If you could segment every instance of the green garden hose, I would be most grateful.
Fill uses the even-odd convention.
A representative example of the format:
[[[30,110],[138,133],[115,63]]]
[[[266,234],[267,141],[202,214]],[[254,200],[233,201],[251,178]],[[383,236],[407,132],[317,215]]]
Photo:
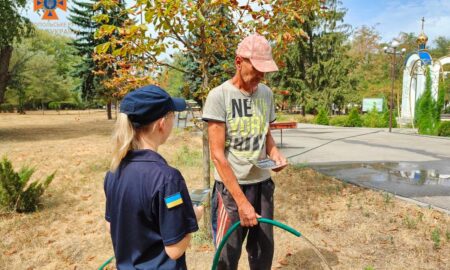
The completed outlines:
[[[240,220],[232,225],[230,229],[229,229],[220,243],[216,251],[213,262],[212,269],[212,270],[216,270],[220,255],[223,248],[231,234],[240,226]],[[257,218],[258,222],[263,223],[267,223],[285,230],[293,234],[298,237],[300,237],[301,233],[294,229],[284,224],[277,221],[265,218]],[[103,270],[105,266],[109,264],[114,258],[114,256],[113,256],[103,263],[98,269],[99,270]]]
[[[110,258],[101,265],[98,269],[99,270],[103,270],[105,266],[109,264],[115,257],[113,256]]]
[[[220,255],[223,248],[231,234],[240,226],[240,221],[234,223],[228,231],[220,243],[217,249],[214,257],[213,264],[211,269],[216,270]],[[284,224],[277,221],[265,218],[257,218],[258,222],[263,223],[267,223],[276,226],[289,232],[293,234],[298,237],[300,237],[301,233],[290,227]]]

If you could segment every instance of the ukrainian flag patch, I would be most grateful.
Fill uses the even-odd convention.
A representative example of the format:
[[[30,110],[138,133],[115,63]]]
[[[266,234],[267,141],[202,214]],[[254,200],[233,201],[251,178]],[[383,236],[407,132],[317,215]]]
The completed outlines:
[[[171,195],[165,198],[166,207],[170,209],[174,207],[182,204],[183,202],[180,192],[177,193],[172,195]]]

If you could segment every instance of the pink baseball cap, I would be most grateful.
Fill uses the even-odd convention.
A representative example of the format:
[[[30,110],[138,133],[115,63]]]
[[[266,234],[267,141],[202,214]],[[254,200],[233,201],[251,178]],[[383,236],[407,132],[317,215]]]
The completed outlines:
[[[272,57],[272,50],[270,45],[268,41],[262,36],[258,34],[252,34],[243,39],[238,46],[236,53],[239,56],[249,59],[255,69],[261,72],[273,72],[278,71],[278,68]]]

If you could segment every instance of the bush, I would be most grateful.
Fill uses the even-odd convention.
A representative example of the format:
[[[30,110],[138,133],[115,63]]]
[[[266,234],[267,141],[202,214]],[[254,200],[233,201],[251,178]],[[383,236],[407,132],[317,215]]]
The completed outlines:
[[[329,121],[328,112],[325,108],[321,108],[315,120],[316,125],[317,124],[324,125],[329,125]]]
[[[9,113],[14,113],[14,110],[15,108],[13,104],[5,103],[4,104],[0,104],[0,112]]]
[[[363,122],[360,116],[359,112],[357,108],[353,108],[350,112],[348,117],[348,121],[345,124],[345,126],[350,127],[361,127],[363,124]]]
[[[76,108],[79,110],[84,110],[88,108],[88,107],[85,103],[81,102],[77,102],[76,104]]]
[[[438,136],[443,136],[450,137],[450,121],[445,121],[447,122],[441,122],[438,129]]]
[[[315,121],[314,117],[310,115],[304,116],[300,114],[288,114],[280,112],[278,112],[277,115],[276,121],[279,122],[289,122],[308,123],[314,123]]]
[[[307,123],[312,124],[314,122],[314,118],[310,116],[296,115],[295,117],[295,121],[299,123]]]
[[[445,103],[445,94],[444,83],[441,83],[439,86],[438,91],[438,95],[436,103],[435,119],[439,122],[440,121],[441,113],[444,107]]]
[[[387,109],[383,112],[382,119],[381,127],[389,127],[389,123],[390,113],[388,109]],[[395,112],[393,112],[392,119],[392,128],[396,128],[398,126],[397,119],[397,113]]]
[[[15,172],[10,161],[5,156],[0,164],[0,206],[7,208],[8,210],[12,210],[18,212],[32,212],[37,210],[39,205],[39,201],[44,192],[54,178],[55,172],[48,176],[45,181],[35,181],[28,184],[31,177],[34,172],[34,168],[23,167],[19,172]]]
[[[55,110],[59,111],[61,109],[61,105],[60,102],[50,102],[48,106],[50,108],[48,109]]]
[[[105,101],[101,100],[92,100],[94,101],[90,101],[85,104],[83,104],[84,109],[85,108],[96,109],[102,109],[105,105],[106,107],[106,105]]]
[[[289,120],[289,116],[287,114],[281,113],[277,113],[277,119],[275,119],[279,122],[289,121],[287,120]]]
[[[380,127],[384,127],[383,119],[381,114],[380,114],[375,106],[365,115],[363,122],[363,125],[366,127],[376,128]]]
[[[65,102],[60,102],[60,109],[65,110],[69,109],[70,110],[74,109],[78,109],[78,107],[79,107],[77,103],[73,102],[63,101]]]
[[[346,124],[348,120],[348,116],[344,115],[338,115],[340,116],[335,116],[330,119],[329,124],[329,125],[334,126],[338,126],[342,127],[346,126]]]
[[[425,90],[423,94],[419,98],[416,103],[415,114],[415,122],[418,128],[419,134],[423,134],[434,135],[438,133],[437,129],[439,125],[439,120],[437,116],[437,105],[432,97],[431,90],[431,73],[429,67],[427,68],[426,85]]]
[[[434,248],[437,249],[440,247],[441,240],[440,237],[440,230],[437,228],[436,228],[432,231],[431,238],[433,240],[434,244]]]

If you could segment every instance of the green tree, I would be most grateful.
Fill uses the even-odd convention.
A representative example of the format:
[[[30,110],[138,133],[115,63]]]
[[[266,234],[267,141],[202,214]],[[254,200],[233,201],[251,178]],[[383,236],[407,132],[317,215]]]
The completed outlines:
[[[0,3],[0,16],[1,20],[0,27],[0,104],[4,103],[4,97],[6,89],[11,79],[11,75],[9,71],[9,67],[13,49],[14,42],[19,42],[24,37],[29,36],[32,32],[33,28],[29,19],[20,15],[20,9],[24,8],[27,2],[26,0],[2,0]]]
[[[303,108],[302,112],[312,111],[321,106],[325,106],[330,110],[333,103],[342,109],[348,101],[356,100],[356,81],[353,77],[351,72],[355,64],[348,55],[349,48],[347,41],[349,34],[349,26],[342,23],[346,11],[340,7],[337,0],[322,1],[327,8],[319,11],[313,10],[306,15],[302,27],[309,38],[298,37],[283,58],[283,69],[272,77],[279,88],[286,89],[292,93],[291,102],[300,104]],[[292,24],[301,24],[297,20]]]
[[[93,71],[96,67],[92,56],[96,45],[100,44],[99,40],[96,42],[94,38],[94,34],[99,25],[91,19],[95,12],[93,8],[94,2],[90,1],[87,2],[74,0],[71,8],[69,8],[70,14],[68,18],[70,22],[77,26],[75,28],[71,28],[71,31],[75,33],[76,39],[69,43],[72,46],[76,49],[75,53],[83,58],[82,62],[75,65],[74,76],[81,78],[81,83],[79,87],[80,88],[82,97],[85,102],[92,100],[95,95],[95,90],[97,83]]]
[[[206,93],[201,91],[202,87],[202,75],[199,63],[195,59],[201,58],[200,54],[201,50],[195,50],[186,54],[184,61],[180,62],[185,72],[183,76],[185,81],[184,87],[185,91],[184,92],[189,94],[188,98],[193,98],[200,104],[202,104]],[[232,76],[234,71],[234,53],[228,53],[224,54],[219,51],[215,53],[212,52],[211,57],[206,66],[210,83],[210,85],[218,85]],[[231,11],[224,6],[218,6],[204,14],[206,22],[211,17],[218,16],[222,19],[216,23],[221,26],[218,30],[220,31],[220,36],[229,36],[229,44],[237,44],[239,41],[239,37],[235,23],[234,25]],[[201,38],[199,30],[193,30],[192,37],[195,43],[200,38]],[[206,34],[214,39],[216,33],[207,28],[205,31],[212,31]]]
[[[399,47],[400,48],[405,48],[406,50],[406,52],[410,52],[417,51],[419,48],[417,42],[417,35],[414,33],[412,33],[400,32],[398,40],[400,44]]]
[[[323,107],[321,108],[320,108],[317,116],[315,120],[316,125],[317,124],[324,125],[329,125],[329,119],[328,112],[327,108]]]
[[[382,51],[382,44],[380,44],[381,37],[374,27],[363,26],[355,30],[352,37],[351,44],[351,48],[349,52],[350,57],[355,61],[356,65],[352,73],[358,82],[356,89],[360,97],[374,97],[382,95],[388,95],[390,91],[389,63]]]
[[[450,53],[450,39],[443,36],[438,36],[434,41],[434,49],[433,47],[430,51],[433,57],[433,58],[437,59],[441,57],[448,56]]]
[[[372,109],[366,114],[364,118],[363,125],[366,127],[376,128],[379,127],[383,127],[383,119],[375,105],[374,105]]]
[[[352,36],[351,45],[349,53],[353,58],[363,65],[367,65],[371,64],[374,60],[374,56],[379,52],[379,45],[381,37],[374,27],[370,27],[363,25],[355,30]]]
[[[392,60],[383,51],[383,47],[391,45],[386,43],[381,42],[381,37],[374,27],[363,26],[356,29],[351,40],[351,49],[349,53],[351,57],[357,64],[352,73],[358,82],[357,91],[361,97],[376,97],[381,96],[390,97],[391,87],[391,66]],[[417,51],[418,47],[416,42],[417,36],[413,33],[407,33],[401,32],[397,39],[400,43],[399,48],[405,48],[408,53]],[[403,60],[397,57],[397,62],[395,70],[397,80],[394,83],[394,103],[399,108],[402,80],[398,79],[404,66],[400,64]]]
[[[72,47],[66,44],[71,40],[69,38],[50,34],[45,31],[37,30],[33,36],[22,40],[21,43],[15,45],[15,49],[12,56],[10,68],[11,80],[10,84],[6,93],[6,99],[11,103],[18,104],[18,111],[23,113],[25,108],[35,108],[39,107],[44,109],[49,101],[59,101],[74,102],[78,94],[75,90],[78,83],[78,79],[71,76],[73,64],[79,62],[79,57],[72,55]]]
[[[440,121],[442,111],[444,107],[445,103],[445,82],[440,82],[438,90],[438,94],[436,103],[435,118],[438,121]]]
[[[189,98],[189,93],[183,93],[184,87],[186,83],[184,77],[185,73],[179,70],[184,68],[180,65],[182,61],[186,61],[182,54],[178,53],[173,56],[174,60],[171,64],[179,69],[174,69],[169,67],[163,67],[158,80],[160,86],[164,89],[172,96],[179,97],[184,96],[185,98]]]
[[[345,126],[350,127],[361,127],[363,124],[363,122],[360,116],[358,108],[354,107],[355,108],[352,108],[348,116]]]
[[[25,40],[20,43],[15,45],[15,48],[11,56],[9,72],[10,78],[7,88],[5,92],[5,102],[12,104],[18,104],[17,109],[19,114],[25,114],[24,104],[26,97],[25,92],[26,84],[26,80],[24,74],[27,71],[29,62],[32,57],[36,55],[35,51],[30,50],[30,46],[28,46],[28,40]]]
[[[426,75],[425,90],[419,98],[416,103],[415,112],[415,121],[418,128],[420,134],[425,134],[432,135],[436,134],[439,124],[440,120],[436,118],[436,102],[433,100],[431,92],[432,85],[430,68],[428,66],[426,70]]]
[[[68,11],[72,12],[68,19],[77,27],[71,29],[76,35],[76,39],[70,43],[76,50],[76,54],[82,57],[83,61],[75,66],[74,76],[82,79],[80,86],[82,97],[85,102],[90,102],[95,98],[104,98],[107,103],[107,115],[108,119],[112,119],[111,106],[113,98],[110,91],[101,84],[101,81],[110,78],[112,75],[114,67],[105,63],[101,63],[94,58],[94,51],[95,47],[107,41],[105,38],[98,38],[94,35],[98,30],[102,30],[102,24],[93,20],[93,16],[103,16],[108,18],[108,22],[113,26],[118,27],[122,26],[128,18],[128,14],[125,10],[125,6],[124,1],[117,1],[117,4],[109,9],[100,8],[96,8],[95,3],[98,2],[93,0],[85,1],[80,1],[74,0],[74,6]]]

